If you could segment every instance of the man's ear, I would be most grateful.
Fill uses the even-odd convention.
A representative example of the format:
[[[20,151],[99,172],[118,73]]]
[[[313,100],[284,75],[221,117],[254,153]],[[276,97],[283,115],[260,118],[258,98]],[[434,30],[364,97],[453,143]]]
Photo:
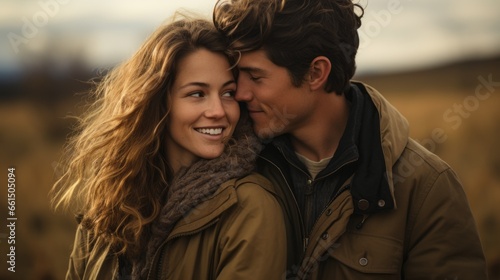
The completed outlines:
[[[329,75],[331,71],[331,62],[327,57],[323,56],[317,56],[311,63],[309,74],[309,80],[308,82],[311,90],[324,89],[326,83]]]

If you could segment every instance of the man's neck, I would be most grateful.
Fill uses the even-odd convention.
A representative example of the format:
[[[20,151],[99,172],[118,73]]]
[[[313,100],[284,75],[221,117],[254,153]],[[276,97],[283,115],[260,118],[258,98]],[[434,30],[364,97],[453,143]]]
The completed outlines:
[[[333,156],[336,151],[346,126],[349,115],[350,106],[344,95],[339,95],[333,93],[324,93],[320,94],[316,109],[311,115],[301,126],[290,133],[291,142],[295,151],[311,160],[316,161]]]

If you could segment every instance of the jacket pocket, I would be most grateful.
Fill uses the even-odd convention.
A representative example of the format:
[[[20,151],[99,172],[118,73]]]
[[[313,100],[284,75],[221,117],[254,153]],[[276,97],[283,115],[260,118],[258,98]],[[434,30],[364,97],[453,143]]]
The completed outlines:
[[[347,232],[328,251],[329,256],[334,260],[329,260],[337,263],[334,267],[338,267],[337,272],[344,271],[345,276],[354,276],[371,275],[375,276],[376,274],[393,275],[397,277],[393,278],[383,278],[386,279],[399,279],[402,263],[403,242],[399,240],[375,235]],[[330,264],[326,267],[332,267]]]

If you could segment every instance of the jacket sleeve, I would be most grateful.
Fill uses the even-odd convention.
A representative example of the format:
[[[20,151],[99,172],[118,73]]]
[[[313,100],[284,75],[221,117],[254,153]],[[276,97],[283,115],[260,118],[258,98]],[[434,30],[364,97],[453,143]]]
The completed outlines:
[[[454,172],[449,167],[428,183],[428,187],[423,189],[428,191],[421,201],[414,202],[421,205],[416,215],[413,228],[409,234],[409,251],[403,269],[403,279],[487,279],[486,270],[486,264],[476,226],[464,191]]]
[[[284,279],[286,267],[286,236],[284,220],[281,208],[273,195],[255,183],[245,183],[237,187],[238,204],[222,219],[223,224],[219,241],[220,259],[216,268],[217,280],[260,279]]]

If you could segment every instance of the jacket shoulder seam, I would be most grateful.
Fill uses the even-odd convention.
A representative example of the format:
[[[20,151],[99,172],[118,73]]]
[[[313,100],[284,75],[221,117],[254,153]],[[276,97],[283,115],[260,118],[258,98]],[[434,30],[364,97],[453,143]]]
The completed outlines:
[[[415,140],[411,139],[410,140],[404,149],[408,151],[413,153],[426,163],[427,166],[437,173],[441,174],[452,168],[438,156],[419,144]]]

